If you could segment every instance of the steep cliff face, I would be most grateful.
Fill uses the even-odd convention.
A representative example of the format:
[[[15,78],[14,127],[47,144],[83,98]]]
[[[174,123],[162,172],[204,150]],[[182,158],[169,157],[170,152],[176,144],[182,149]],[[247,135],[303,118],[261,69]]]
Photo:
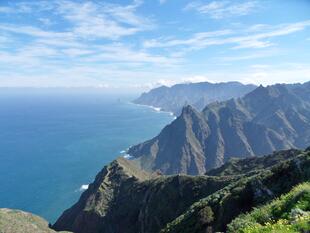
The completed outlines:
[[[279,157],[278,163],[272,166],[259,171],[251,172],[243,171],[244,166],[239,164],[240,171],[233,171],[234,175],[239,176],[239,180],[212,194],[196,202],[186,211],[173,221],[167,224],[165,228],[161,230],[161,233],[188,233],[225,232],[229,223],[239,215],[250,211],[255,207],[260,206],[271,201],[288,192],[295,186],[299,184],[310,180],[310,151],[296,153],[288,150],[290,159],[283,160]],[[231,168],[223,168],[222,172],[226,170]],[[239,163],[244,163],[241,159]],[[287,152],[283,151],[282,154]],[[271,156],[277,156],[275,154]],[[268,160],[269,158],[264,158]]]
[[[170,176],[168,177],[148,174],[142,171],[131,162],[121,158],[119,158],[103,169],[96,177],[94,183],[90,185],[89,189],[83,193],[79,201],[69,209],[65,211],[53,226],[54,230],[68,230],[78,233],[134,233],[138,232],[145,233],[152,233],[158,232],[167,223],[175,218],[184,211],[195,201],[222,188],[234,180],[228,177],[223,179],[212,177],[199,176],[195,177],[187,176]]]
[[[136,146],[130,148],[128,152],[131,155],[138,158],[137,161],[142,168],[148,171],[154,171],[159,170],[165,174],[175,174],[179,173],[192,174],[205,174],[205,162],[206,164],[204,153],[206,146],[207,139],[210,130],[204,119],[202,114],[190,106],[183,107],[182,113],[176,120],[169,125],[165,127],[159,135],[151,140]]]
[[[221,165],[232,157],[246,157],[267,154],[277,150],[293,148],[305,148],[310,142],[310,103],[308,95],[309,83],[294,85],[276,85],[265,87],[260,86],[242,98],[229,100],[224,102],[217,102],[207,105],[201,113],[188,106],[184,108],[180,116],[163,130],[158,136],[144,143],[134,146],[127,152],[134,156],[142,168],[150,171],[159,170],[165,174],[185,173],[190,174],[202,174],[207,170]]]
[[[150,175],[143,171],[137,169],[127,160],[120,158],[114,161],[108,166],[104,167],[102,171],[96,176],[95,180],[83,194],[78,202],[64,213],[57,221],[54,226],[55,230],[64,229],[70,229],[75,232],[98,232],[98,229],[102,229],[106,224],[109,218],[103,218],[109,215],[110,209],[120,193],[122,187],[124,189],[126,188],[131,189],[140,180],[148,179]],[[106,232],[110,232],[108,226]],[[137,196],[139,196],[139,192],[137,192]]]
[[[208,105],[203,111],[207,122],[213,122],[209,124],[216,125],[215,129],[219,129],[221,136],[224,142],[224,158],[226,158],[237,155],[245,156],[262,155],[276,150],[292,148],[303,148],[309,144],[310,140],[310,102],[303,96],[288,85],[275,85],[266,87],[260,86],[252,92],[248,94],[243,98],[235,100],[231,100],[221,103]]]
[[[206,173],[206,175],[211,176],[225,176],[246,175],[250,175],[271,167],[278,164],[282,161],[285,161],[295,157],[300,154],[300,151],[295,149],[291,149],[289,150],[285,150],[277,151],[267,156],[256,157],[251,157],[243,159],[238,158],[234,158],[230,160],[220,167],[211,170]]]
[[[144,93],[138,98],[134,102],[134,103],[152,106],[161,108],[163,110],[170,111],[176,114],[174,115],[179,115],[184,105],[191,105],[198,109],[198,110],[202,110],[208,103],[215,101],[223,101],[232,98],[240,97],[255,89],[256,86],[252,85],[245,85],[238,82],[216,83],[202,82],[200,83],[178,84],[171,87],[164,86],[153,89],[146,93]]]
[[[68,230],[78,233],[119,233],[123,232],[132,233],[184,232],[197,233],[225,230],[227,224],[239,214],[249,210],[253,207],[277,197],[290,189],[295,185],[310,179],[310,151],[287,150],[278,152],[261,158],[252,158],[253,166],[247,166],[249,159],[233,161],[234,163],[209,172],[208,175],[199,176],[177,175],[172,176],[152,175],[141,171],[130,161],[119,159],[104,168],[97,176],[94,182],[75,205],[64,212],[62,216],[58,219],[53,228],[57,230]]]

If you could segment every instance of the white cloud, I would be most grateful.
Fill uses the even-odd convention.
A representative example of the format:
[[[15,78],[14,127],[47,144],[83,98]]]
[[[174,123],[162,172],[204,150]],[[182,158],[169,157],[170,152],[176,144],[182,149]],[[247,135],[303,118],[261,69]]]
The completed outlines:
[[[243,54],[232,56],[227,56],[215,57],[214,59],[215,61],[226,62],[242,61],[247,60],[262,58],[271,57],[277,55],[279,55],[279,51],[276,49],[272,49],[274,50],[267,49],[269,50],[265,50],[254,53]]]
[[[239,45],[234,46],[233,49],[237,49],[250,48],[264,48],[269,47],[275,44],[268,41],[261,41],[257,40],[253,39],[255,40],[242,41]]]
[[[128,36],[147,29],[150,27],[150,22],[136,15],[135,10],[140,5],[136,4],[124,6],[108,4],[99,5],[92,2],[84,2],[80,3],[71,1],[62,1],[57,7],[58,12],[67,20],[73,24],[73,33],[79,36],[87,38],[100,38],[117,39],[124,36]]]
[[[26,2],[10,1],[8,5],[9,6],[1,7],[0,8],[0,13],[11,14],[24,14],[31,13],[35,11],[37,12],[41,11],[52,10],[54,1],[38,1]]]
[[[13,13],[14,11],[12,8],[8,7],[0,7],[0,14],[3,13],[1,14],[5,13],[3,14]]]
[[[77,57],[87,55],[93,54],[94,52],[95,51],[90,49],[74,48],[66,48],[61,50],[64,55],[72,57]]]
[[[182,46],[186,46],[203,47],[203,43],[204,45],[206,41],[211,41],[212,39],[221,37],[227,35],[232,34],[232,30],[218,30],[220,31],[207,32],[203,32],[194,34],[191,38],[187,39],[163,39],[155,40],[157,39],[149,40],[144,42],[144,47],[148,48],[159,47],[167,47]]]
[[[127,5],[107,3],[106,1],[85,1],[53,0],[51,1],[39,1],[13,2],[6,7],[0,7],[0,14],[29,14],[35,22],[30,24],[19,21],[11,20],[0,22],[0,86],[10,85],[29,86],[33,85],[44,86],[87,86],[132,87],[145,87],[149,88],[160,85],[170,85],[187,82],[218,81],[238,80],[248,82],[267,82],[272,79],[272,75],[278,78],[282,69],[278,68],[254,65],[242,73],[225,72],[229,62],[246,60],[269,56],[273,56],[275,51],[268,48],[269,52],[265,48],[277,45],[273,38],[292,34],[303,30],[310,25],[310,21],[276,25],[257,24],[245,29],[232,29],[212,31],[204,31],[188,35],[189,32],[182,31],[187,37],[181,38],[164,35],[160,38],[147,40],[142,43],[144,38],[153,38],[151,33],[144,34],[140,37],[132,37],[140,32],[154,29],[154,16],[143,17],[138,12],[143,1],[133,1]],[[187,52],[226,44],[224,53],[206,53],[210,57],[203,57],[198,61],[187,60]],[[295,66],[287,70],[294,80],[293,71],[303,79],[309,71],[304,65],[299,71]],[[261,48],[253,53],[246,50],[242,54],[236,49]],[[289,79],[285,74],[286,67],[282,67],[285,81]],[[227,2],[222,8],[227,8],[233,4]],[[217,72],[210,62],[219,67]],[[221,8],[213,4],[213,8]]]
[[[253,12],[258,6],[258,2],[256,1],[247,1],[240,3],[236,3],[236,1],[213,1],[207,4],[204,4],[200,2],[192,2],[188,4],[185,8],[185,10],[195,10],[200,13],[203,14],[208,15],[210,18],[215,19],[219,19],[226,18],[234,16],[240,16],[247,15]]]
[[[160,79],[154,82],[145,83],[137,85],[136,86],[136,87],[144,89],[150,89],[155,88],[161,86],[165,86],[170,87],[176,84],[194,83],[205,82],[209,82],[213,83],[215,82],[211,80],[207,77],[209,76],[199,75],[195,75],[191,76],[185,76],[178,79],[177,79],[170,77],[170,79]]]
[[[32,11],[32,13],[43,11],[49,11],[61,18],[67,21],[68,27],[55,31],[39,28],[41,27],[19,24],[14,24],[0,23],[0,29],[3,34],[0,38],[0,42],[12,41],[15,45],[13,50],[9,51],[2,51],[0,55],[0,61],[4,64],[16,65],[30,66],[42,64],[49,64],[52,62],[56,62],[60,59],[64,60],[69,59],[73,64],[82,62],[119,62],[128,63],[132,66],[136,63],[164,66],[170,66],[179,63],[180,59],[176,58],[171,59],[162,55],[156,55],[137,49],[133,50],[130,44],[126,45],[118,43],[110,43],[109,40],[113,41],[119,39],[124,36],[128,36],[143,30],[149,30],[153,23],[148,19],[137,15],[136,10],[143,2],[139,0],[135,0],[130,4],[126,5],[112,4],[103,2],[81,1],[56,0],[50,1],[20,2],[9,6],[15,7],[26,14]],[[52,23],[48,16],[38,18],[39,21],[46,25]],[[30,38],[18,44],[14,39],[20,38],[21,34]],[[4,9],[9,13],[13,8],[8,7]],[[96,42],[89,42],[96,39]]]
[[[44,24],[44,25],[49,26],[53,24],[53,22],[48,18],[38,18],[38,20]]]
[[[191,83],[206,82],[213,82],[211,83],[215,82],[211,80],[208,76],[198,75],[193,75],[195,76],[186,77],[182,79],[182,82],[185,83]]]
[[[157,66],[164,66],[168,67],[180,64],[183,60],[180,58],[172,57],[161,55],[155,55],[145,51],[137,49],[134,49],[119,43],[118,44],[113,44],[102,46],[95,46],[95,50],[99,52],[92,56],[91,56],[84,60],[90,62],[101,62],[105,61],[114,62],[123,62],[132,63],[151,64]]]
[[[283,24],[272,26],[264,26],[264,30],[260,28],[259,32],[253,33],[253,26],[248,30],[237,31],[227,30],[208,32],[196,33],[191,37],[187,39],[155,39],[143,42],[146,48],[162,47],[163,48],[167,47],[186,46],[188,50],[192,50],[205,48],[211,46],[230,44],[233,45],[232,49],[251,48],[262,48],[269,47],[275,44],[269,41],[269,40],[273,38],[287,35],[292,34],[296,32],[301,31],[310,26],[310,20],[300,22],[287,24]],[[239,35],[232,35],[239,33]]]
[[[261,84],[265,85],[269,85],[277,83],[301,83],[306,81],[310,81],[310,64],[294,64],[284,63],[280,65],[260,65],[245,67],[239,72],[231,72],[224,71],[212,72],[205,74],[211,80],[216,82],[227,81],[239,81],[243,83],[249,84],[249,83],[258,85]]]
[[[139,32],[151,29],[154,26],[152,21],[148,18],[139,16],[136,12],[137,8],[142,4],[142,1],[135,1],[131,4],[127,5],[111,4],[103,2],[81,1],[83,2],[64,0],[54,0],[52,1],[22,2],[16,3],[12,3],[10,7],[0,7],[0,12],[9,13],[29,13],[33,14],[44,11],[49,11],[57,16],[62,18],[71,24],[71,28],[67,29],[62,34],[69,32],[76,37],[82,37],[89,40],[100,38],[112,39],[115,40],[125,36],[133,35]],[[34,27],[28,26],[19,26],[20,32],[30,35],[39,36],[38,34],[39,28],[35,33]],[[52,19],[39,17],[37,20],[46,25],[50,25]],[[17,29],[12,25],[6,25],[3,29],[17,32]],[[45,34],[52,33],[47,31],[46,30]]]
[[[4,44],[9,42],[11,40],[7,37],[9,36],[4,36],[0,35],[0,47],[4,45]]]
[[[262,83],[263,84],[268,85],[276,83],[294,83],[303,82],[306,80],[310,81],[310,68],[309,64],[290,64],[286,63],[279,66],[273,66],[257,67],[253,67],[253,68],[252,72],[249,72],[249,76],[248,77],[244,77],[244,81],[250,81],[254,82],[258,84]]]

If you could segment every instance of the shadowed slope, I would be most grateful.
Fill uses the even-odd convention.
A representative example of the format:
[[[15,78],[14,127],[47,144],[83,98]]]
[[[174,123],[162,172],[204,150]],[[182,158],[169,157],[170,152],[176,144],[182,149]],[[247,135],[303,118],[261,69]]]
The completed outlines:
[[[94,182],[87,191],[83,193],[79,201],[72,207],[64,212],[53,227],[57,230],[70,230],[76,233],[158,233],[164,228],[163,232],[187,232],[191,233],[206,232],[207,227],[221,232],[231,220],[239,214],[249,210],[253,207],[272,199],[287,191],[293,186],[310,178],[309,163],[309,152],[294,150],[283,151],[253,160],[256,168],[246,166],[248,159],[236,161],[232,170],[230,166],[226,166],[219,170],[214,170],[213,175],[219,176],[197,176],[179,175],[169,176],[151,175],[141,171],[131,162],[120,158],[104,168],[97,176]]]
[[[134,103],[158,107],[165,111],[169,111],[174,113],[175,115],[179,115],[184,105],[191,105],[198,109],[198,110],[202,110],[206,105],[214,101],[222,101],[227,100],[231,98],[240,97],[255,89],[256,86],[252,85],[245,85],[241,83],[237,82],[216,83],[202,82],[200,83],[177,84],[171,87],[162,86],[151,90],[147,93],[143,93],[140,97],[135,100],[134,99]]]
[[[54,225],[53,228],[57,230],[70,230],[76,233],[137,233],[135,232],[154,233],[159,232],[162,227],[167,223],[172,220],[184,211],[195,201],[222,188],[234,180],[228,177],[223,178],[199,176],[195,177],[187,176],[159,176],[147,174],[139,169],[130,161],[119,158],[103,169],[96,177],[95,181],[90,185],[88,190],[83,193],[79,201],[69,209],[64,212]]]
[[[224,102],[217,102],[207,105],[201,113],[188,106],[184,108],[180,116],[163,130],[158,136],[144,143],[131,147],[128,152],[138,160],[142,168],[149,171],[159,170],[165,174],[185,173],[190,174],[203,174],[205,171],[221,165],[232,157],[244,157],[267,154],[277,150],[293,148],[305,148],[310,142],[310,103],[308,95],[309,91],[309,83],[290,85],[275,85],[266,87],[260,86],[242,98],[229,100]]]
[[[206,145],[206,140],[209,133],[209,129],[204,119],[202,114],[190,106],[183,107],[182,114],[173,122],[164,128],[158,136],[146,142],[130,148],[128,152],[131,156],[139,157],[137,160],[142,168],[148,171],[152,171],[159,170],[165,174],[175,174],[179,173],[194,174],[202,174],[206,171],[204,166],[205,162],[205,157],[203,156]]]

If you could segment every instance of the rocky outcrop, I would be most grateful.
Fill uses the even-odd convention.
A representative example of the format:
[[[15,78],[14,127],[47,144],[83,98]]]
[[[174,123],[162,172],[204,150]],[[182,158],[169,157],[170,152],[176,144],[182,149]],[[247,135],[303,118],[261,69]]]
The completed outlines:
[[[202,174],[211,169],[220,166],[233,157],[248,157],[267,154],[277,150],[293,148],[305,148],[310,142],[310,112],[309,83],[304,84],[286,85],[260,86],[242,98],[229,100],[224,102],[217,102],[207,105],[201,113],[189,106],[184,107],[180,116],[173,122],[164,128],[158,136],[144,143],[131,147],[127,153],[134,156],[142,168],[151,171],[159,170],[165,174],[185,173],[190,174]]]
[[[88,190],[83,193],[79,201],[69,209],[65,211],[53,226],[54,230],[68,230],[78,233],[134,233],[138,232],[145,233],[156,233],[167,224],[188,208],[192,203],[222,188],[234,180],[228,177],[219,179],[215,177],[200,176],[194,177],[181,175],[171,176],[164,176],[148,174],[142,171],[129,161],[119,158],[103,169],[96,177],[95,181],[90,185]]]
[[[278,164],[291,158],[293,158],[299,155],[301,151],[294,149],[277,151],[267,156],[256,157],[258,156],[242,159],[238,158],[234,158],[225,163],[224,165],[218,168],[213,169],[207,172],[206,175],[211,176],[225,176],[246,175],[250,175],[256,173],[273,166]]]
[[[141,168],[150,172],[158,170],[165,174],[175,174],[179,173],[192,174],[204,174],[206,171],[205,165],[206,161],[204,154],[206,147],[207,138],[210,132],[210,130],[204,119],[203,115],[192,107],[191,106],[187,106],[182,109],[182,114],[174,121],[170,125],[166,126],[158,136],[146,142],[130,148],[128,153],[136,158],[137,163],[139,164]]]
[[[0,210],[0,232],[3,233],[56,233],[55,231],[49,228],[49,225],[47,221],[40,217],[33,214],[18,210],[8,209],[3,208],[1,209]],[[61,232],[64,233],[70,233],[68,232]]]
[[[279,156],[279,163],[256,172],[252,173],[248,173],[242,169],[239,172],[235,171],[235,175],[239,177],[238,181],[234,182],[222,189],[196,202],[177,218],[173,221],[167,224],[165,228],[161,230],[161,233],[189,233],[222,232],[226,232],[228,224],[241,214],[246,213],[254,208],[269,202],[290,191],[295,186],[299,184],[310,180],[310,152],[305,152],[293,153],[289,150],[290,158],[281,161]],[[205,214],[206,210],[208,210],[208,214]],[[240,168],[244,167],[240,164]]]
[[[235,162],[232,170],[230,165],[223,167],[219,170],[210,171],[209,175],[196,176],[180,175],[167,176],[142,172],[131,162],[120,158],[104,168],[97,176],[94,182],[87,191],[83,193],[79,201],[72,207],[64,212],[62,216],[58,219],[53,228],[57,230],[68,230],[78,233],[134,233],[138,232],[145,233],[172,232],[204,232],[208,228],[222,231],[230,221],[240,213],[247,211],[253,207],[276,197],[290,189],[294,185],[310,179],[310,155],[308,151],[289,150],[279,152],[253,161],[256,165],[250,168],[245,165],[249,160],[239,160]]]

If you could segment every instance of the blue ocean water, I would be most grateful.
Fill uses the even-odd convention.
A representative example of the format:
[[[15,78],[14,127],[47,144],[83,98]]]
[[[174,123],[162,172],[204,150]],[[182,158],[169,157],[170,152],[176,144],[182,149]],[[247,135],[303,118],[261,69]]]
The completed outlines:
[[[52,91],[48,92],[32,91],[24,93],[6,91],[0,93],[0,207],[15,208],[38,214],[53,223],[61,213],[78,199],[81,193],[80,188],[83,184],[89,184],[100,170],[108,163],[120,155],[120,151],[125,149],[134,144],[155,136],[173,117],[167,113],[159,113],[147,107],[139,106],[128,103],[132,96],[117,96],[107,95],[100,92],[62,92]]]

